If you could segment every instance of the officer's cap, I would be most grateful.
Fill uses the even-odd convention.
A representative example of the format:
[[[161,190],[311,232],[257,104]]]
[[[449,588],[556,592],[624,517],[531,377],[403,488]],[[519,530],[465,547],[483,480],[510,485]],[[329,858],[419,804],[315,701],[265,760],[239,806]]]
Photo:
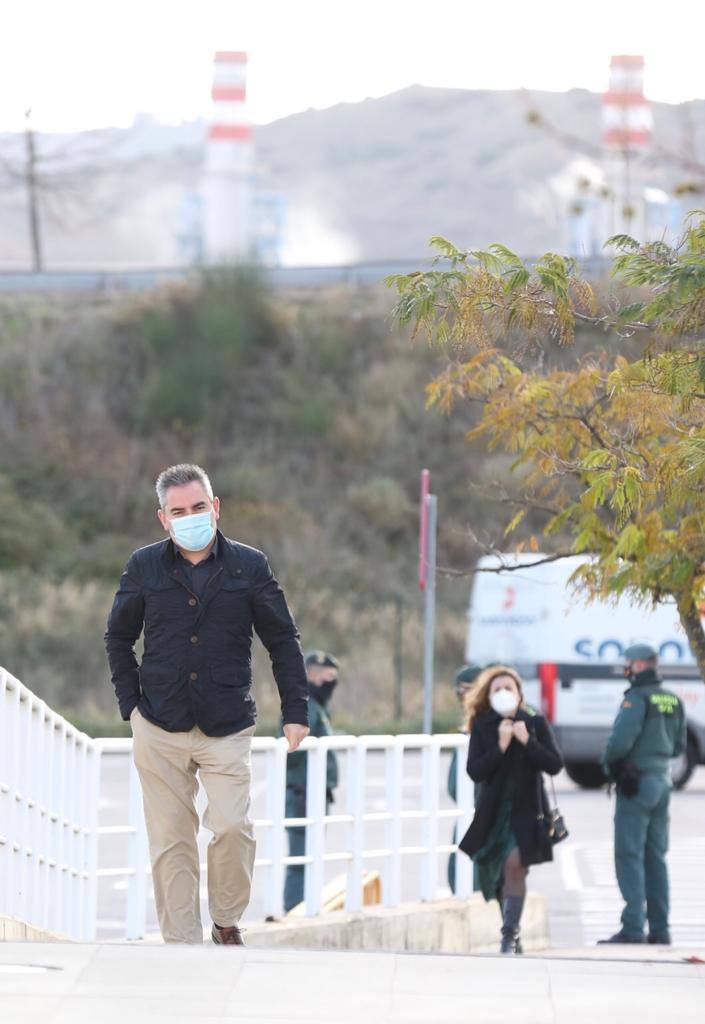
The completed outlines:
[[[316,650],[307,653],[305,657],[305,665],[307,669],[314,665],[321,667],[329,667],[338,669],[339,665],[337,660],[333,655],[321,650]]]
[[[459,669],[455,676],[454,683],[456,687],[473,683],[482,670],[481,666],[474,664],[466,664]]]
[[[643,643],[638,643],[630,646],[624,652],[624,658],[628,661],[634,661],[638,660],[649,661],[658,657],[658,652],[650,645]]]

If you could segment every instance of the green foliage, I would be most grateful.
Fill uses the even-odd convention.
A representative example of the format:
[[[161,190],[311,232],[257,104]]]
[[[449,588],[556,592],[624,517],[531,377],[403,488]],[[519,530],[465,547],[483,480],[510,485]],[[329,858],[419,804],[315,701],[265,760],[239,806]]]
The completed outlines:
[[[410,501],[407,492],[398,481],[387,477],[374,477],[368,480],[349,486],[347,493],[347,497],[351,514],[360,524],[363,530],[373,529],[392,539],[408,536],[410,528],[414,527],[417,511]]]
[[[42,503],[21,498],[7,477],[0,475],[0,570],[14,569],[23,566],[38,568],[46,559],[44,544],[51,550],[60,547],[66,540],[66,531],[59,517]]]
[[[0,663],[55,708],[83,708],[85,713],[106,715],[114,710],[114,696],[106,674],[102,637],[105,627],[105,618],[112,594],[112,585],[92,582],[84,584],[68,579],[56,583],[36,573],[17,571],[0,575]]]
[[[590,286],[579,277],[575,260],[551,253],[546,254],[531,267],[505,245],[493,244],[487,250],[462,251],[443,238],[434,237],[430,243],[437,253],[436,263],[448,262],[449,269],[388,276],[385,284],[396,289],[398,296],[392,315],[400,324],[413,326],[415,331],[422,330],[436,343],[463,349],[467,347],[484,349],[514,339],[524,346],[548,337],[566,346],[574,342],[574,313],[594,312],[595,300]]]
[[[256,349],[265,350],[276,345],[280,330],[261,282],[251,271],[208,273],[197,287],[176,287],[125,326],[118,355],[123,362],[134,362],[140,372],[133,414],[136,430],[143,436],[158,429],[172,430],[183,436],[204,428],[213,434],[227,427],[227,410],[238,397],[241,384],[241,368]]]
[[[391,279],[399,295],[394,314],[452,350],[452,362],[429,386],[430,400],[448,411],[466,399],[481,408],[480,420],[470,436],[514,456],[513,469],[522,473],[521,488],[504,535],[515,533],[532,509],[544,510],[544,535],[565,537],[564,552],[590,552],[595,559],[576,579],[591,594],[629,593],[635,599],[654,603],[669,595],[675,599],[691,645],[705,676],[705,638],[699,612],[705,587],[705,218],[696,215],[675,247],[660,241],[642,245],[626,234],[613,237],[608,244],[617,249],[613,272],[626,289],[626,300],[615,313],[611,299],[602,313],[574,261],[549,252],[529,268],[504,246],[494,245],[485,253],[464,253],[444,241],[433,240],[449,270]],[[575,327],[586,323],[639,339],[640,348],[631,358],[605,350],[557,367],[550,348],[574,344]]]

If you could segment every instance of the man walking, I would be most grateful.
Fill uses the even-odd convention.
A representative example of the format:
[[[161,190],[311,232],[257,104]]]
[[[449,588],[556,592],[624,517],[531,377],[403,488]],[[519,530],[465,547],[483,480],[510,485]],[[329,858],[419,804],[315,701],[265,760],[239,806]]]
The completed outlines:
[[[309,710],[311,735],[317,737],[332,735],[332,729],[328,708],[332,694],[338,684],[339,670],[338,661],[334,656],[323,651],[314,651],[307,654],[305,661],[309,690]],[[287,759],[286,788],[286,818],[306,817],[307,771],[307,754],[303,751],[290,753]],[[283,900],[285,913],[289,911],[304,899],[304,865],[287,865]],[[328,750],[326,765],[326,815],[334,798],[334,792],[338,784],[338,766],[335,753]],[[287,827],[290,856],[303,856],[306,849],[306,829],[301,826]]]
[[[649,926],[648,943],[670,944],[669,921],[669,886],[666,859],[668,840],[671,786],[669,761],[685,749],[686,731],[684,710],[679,697],[663,689],[657,670],[657,652],[647,644],[635,644],[625,651],[625,674],[632,685],[626,692],[606,747],[604,762],[608,775],[616,782],[617,792],[615,818],[615,866],[618,884],[625,903],[620,931],[602,943],[643,943],[645,919]]]
[[[238,923],[249,901],[255,852],[253,828],[250,818],[250,747],[257,714],[251,690],[251,645],[253,628],[269,652],[281,700],[285,736],[293,752],[308,733],[307,683],[299,636],[282,592],[262,552],[224,537],[217,528],[220,505],[205,471],[196,465],[180,464],[163,471],[157,480],[158,516],[168,539],[136,550],[127,563],[110,613],[105,640],[115,690],[122,718],[131,722],[134,739],[134,757],[142,787],[157,914],[165,943],[203,943],[199,896],[198,818],[195,801],[199,777],[209,800],[203,823],[213,834],[208,847],[208,895],[215,944],[244,945]],[[144,629],[144,652],[139,665],[133,647]]]

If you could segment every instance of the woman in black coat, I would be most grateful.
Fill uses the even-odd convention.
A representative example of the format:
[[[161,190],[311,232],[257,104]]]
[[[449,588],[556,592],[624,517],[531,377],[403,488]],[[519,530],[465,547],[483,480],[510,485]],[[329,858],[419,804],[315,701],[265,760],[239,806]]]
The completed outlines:
[[[458,845],[475,863],[480,887],[486,900],[499,899],[503,920],[500,953],[521,953],[519,931],[526,891],[526,878],[530,865],[552,860],[552,848],[540,818],[548,806],[541,773],[557,774],[564,764],[546,719],[525,705],[520,677],[512,668],[496,665],[485,670],[478,678],[467,700],[467,725],[470,735],[467,771],[476,784],[476,808],[471,827]]]

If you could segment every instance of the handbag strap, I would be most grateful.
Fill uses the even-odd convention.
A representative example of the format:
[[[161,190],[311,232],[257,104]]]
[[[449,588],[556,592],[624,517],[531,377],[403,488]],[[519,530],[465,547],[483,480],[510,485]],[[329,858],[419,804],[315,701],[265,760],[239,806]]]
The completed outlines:
[[[542,772],[538,771],[536,774],[537,782],[537,797],[538,817],[543,818],[546,813],[546,809],[544,805],[544,791],[542,783]]]
[[[551,812],[551,806],[545,807],[544,802],[543,772],[537,771],[537,790],[539,814],[541,816]],[[553,776],[549,776],[553,801],[553,809],[557,809],[557,798]]]

